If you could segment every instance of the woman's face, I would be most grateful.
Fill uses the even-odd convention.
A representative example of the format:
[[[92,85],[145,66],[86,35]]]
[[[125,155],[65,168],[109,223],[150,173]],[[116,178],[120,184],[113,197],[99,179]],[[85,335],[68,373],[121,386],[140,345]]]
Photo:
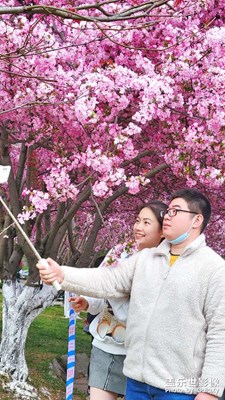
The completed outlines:
[[[158,246],[162,237],[162,230],[160,225],[156,217],[150,208],[144,207],[140,212],[136,219],[133,229],[135,241],[136,241],[138,246],[138,250],[141,250],[145,248],[149,248]]]

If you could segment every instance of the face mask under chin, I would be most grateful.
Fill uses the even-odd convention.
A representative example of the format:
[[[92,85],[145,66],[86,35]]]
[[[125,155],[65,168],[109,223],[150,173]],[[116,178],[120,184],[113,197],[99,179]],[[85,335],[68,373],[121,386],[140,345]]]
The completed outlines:
[[[195,224],[195,219],[194,219],[191,225],[186,232],[182,234],[176,238],[171,240],[169,240],[167,241],[171,244],[179,244],[183,242],[188,238],[189,238],[191,229],[192,229],[194,222]]]

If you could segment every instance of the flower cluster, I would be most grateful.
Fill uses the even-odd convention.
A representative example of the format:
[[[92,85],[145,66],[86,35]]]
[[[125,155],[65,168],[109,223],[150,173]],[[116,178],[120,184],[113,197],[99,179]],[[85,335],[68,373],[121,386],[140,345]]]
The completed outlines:
[[[116,267],[121,259],[125,258],[134,254],[138,251],[138,248],[136,242],[131,240],[129,240],[121,244],[118,244],[110,250],[110,251],[106,256],[104,260],[101,265],[102,266],[111,266]]]

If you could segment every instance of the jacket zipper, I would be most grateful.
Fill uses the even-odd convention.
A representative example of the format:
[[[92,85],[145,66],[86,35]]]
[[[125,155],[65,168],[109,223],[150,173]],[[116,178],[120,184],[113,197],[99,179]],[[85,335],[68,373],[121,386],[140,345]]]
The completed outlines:
[[[169,275],[170,273],[171,268],[174,268],[172,267],[174,266],[170,267],[170,264],[169,267],[166,272],[164,276],[163,275],[163,279],[161,287],[157,298],[152,313],[153,315],[156,306],[160,297],[162,291],[165,285],[165,281]],[[141,359],[143,359],[142,366],[142,374],[141,372],[142,378],[143,383],[144,381],[143,373],[144,369],[144,357]],[[176,260],[174,264],[177,263],[178,260]],[[146,336],[145,338],[145,344],[146,342]]]

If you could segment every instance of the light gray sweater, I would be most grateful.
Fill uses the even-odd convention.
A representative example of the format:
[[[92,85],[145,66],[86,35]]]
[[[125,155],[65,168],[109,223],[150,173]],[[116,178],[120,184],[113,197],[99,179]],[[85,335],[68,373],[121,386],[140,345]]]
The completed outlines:
[[[115,268],[81,269],[62,266],[65,276],[62,286],[63,289],[99,298],[122,297],[130,292],[130,304],[127,323],[126,340],[127,355],[124,366],[124,374],[131,378],[165,390],[174,392],[191,393],[206,392],[221,396],[225,385],[225,261],[216,253],[206,245],[203,233],[187,247],[171,268],[169,264],[169,243],[165,240],[155,249],[146,249],[131,257]]]

